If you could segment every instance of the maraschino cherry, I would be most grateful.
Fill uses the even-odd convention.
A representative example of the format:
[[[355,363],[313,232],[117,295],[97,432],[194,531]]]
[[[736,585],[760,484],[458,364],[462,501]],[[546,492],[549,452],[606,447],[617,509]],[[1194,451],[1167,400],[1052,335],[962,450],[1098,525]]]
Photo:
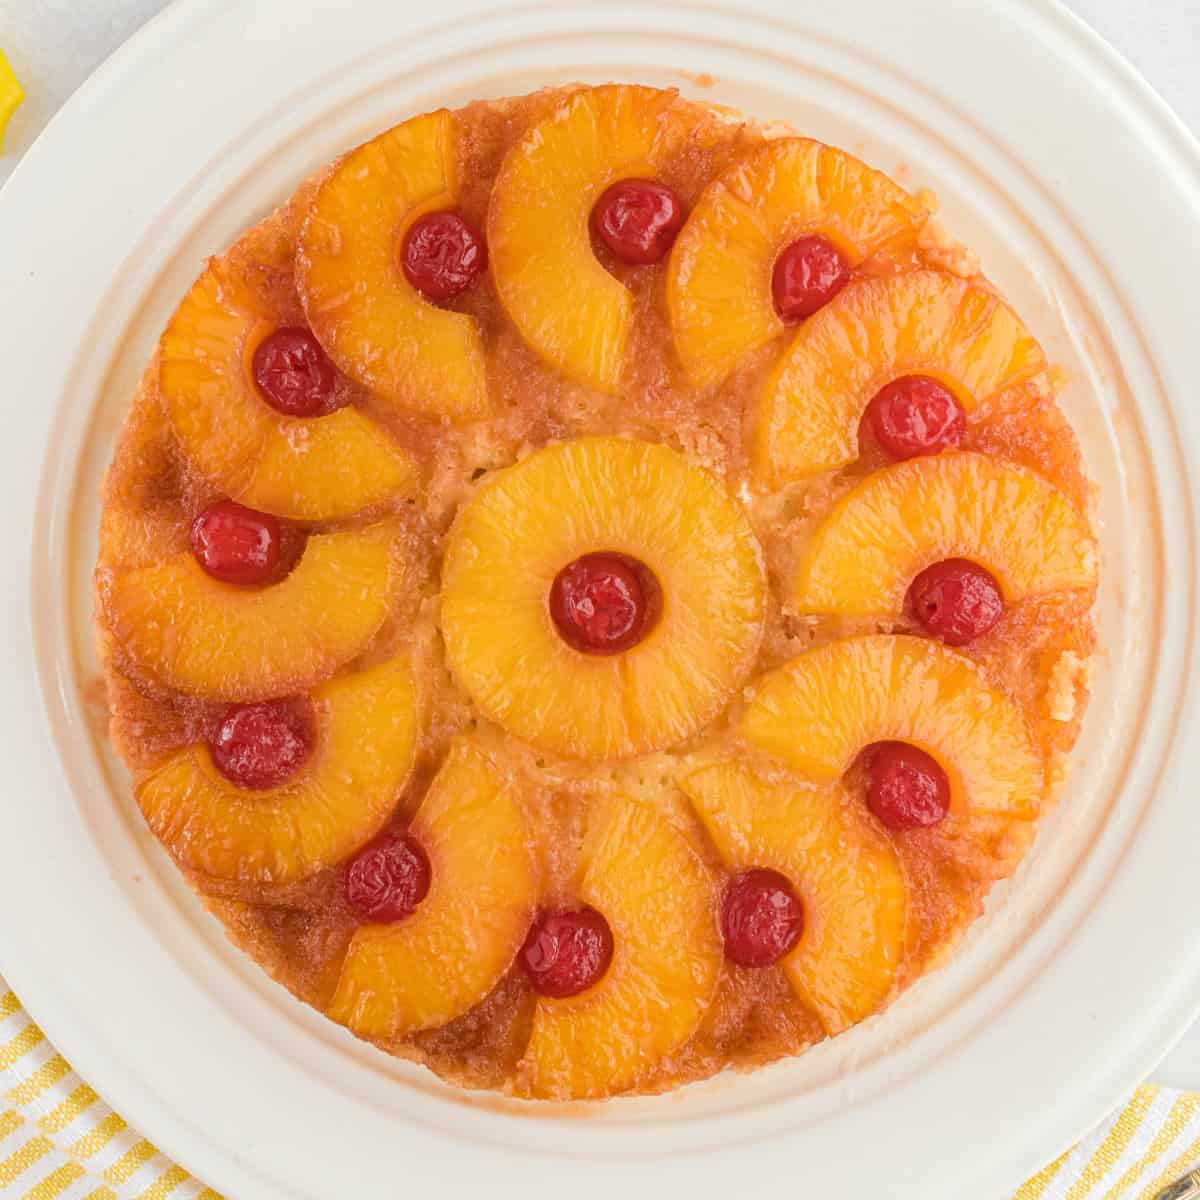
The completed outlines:
[[[965,413],[956,396],[936,379],[921,375],[910,375],[896,379],[881,389],[868,404],[866,416],[878,442],[893,459],[901,460],[936,453],[959,446],[966,429]]]
[[[888,829],[900,831],[936,825],[947,816],[950,806],[950,786],[945,772],[930,754],[906,742],[886,741],[869,746],[865,753],[867,806]]]
[[[991,573],[967,559],[953,558],[935,563],[921,572],[913,580],[907,592],[907,608],[926,631],[952,647],[965,645],[992,629],[1003,614],[1004,606],[999,584]]]
[[[191,549],[200,566],[211,576],[224,582],[245,585],[262,585],[275,581],[283,566],[283,532],[281,524],[276,517],[244,506],[230,500],[222,500],[208,507],[194,519],[190,532]]]
[[[565,641],[575,649],[585,654],[608,655],[629,649],[647,635],[653,618],[658,585],[649,569],[635,559],[615,553],[591,553],[574,560],[558,573],[550,589],[549,606],[554,624]]]
[[[804,925],[803,906],[787,878],[777,871],[765,868],[754,868],[737,875],[726,888],[721,913],[721,923],[726,957],[739,966],[754,968],[769,966],[788,954],[799,941]]]
[[[850,279],[850,266],[839,250],[827,239],[818,235],[806,235],[795,240],[785,247],[776,260],[772,275],[772,294],[775,310],[782,320],[789,322],[799,321],[812,315],[837,295]]]
[[[218,771],[238,787],[256,790],[278,787],[294,775],[308,758],[311,748],[311,737],[302,703],[295,700],[274,700],[232,706],[226,710],[209,744],[212,760]]]
[[[632,265],[648,265],[660,261],[669,251],[684,221],[683,205],[677,193],[669,187],[654,180],[632,178],[615,182],[604,191],[592,209],[591,226],[594,234],[621,262]]]
[[[486,269],[488,260],[486,244],[482,233],[459,212],[452,209],[428,213],[417,219],[406,232],[401,249],[401,267],[408,282],[429,299],[439,302],[447,301],[463,293],[477,281]]]
[[[252,358],[252,372],[260,393],[269,405],[287,416],[305,418],[327,415],[337,407],[335,392],[336,370],[323,349],[309,330],[297,327],[285,327],[274,331],[262,340],[256,348]]]
[[[561,999],[575,995],[593,986],[604,976],[612,960],[614,945],[611,931],[605,918],[593,908],[585,906],[577,909],[564,908],[544,910],[537,915],[519,954],[519,961],[539,995]]]
[[[347,869],[345,880],[345,893],[347,901],[361,916],[375,923],[389,923],[401,920],[414,912],[428,893],[431,881],[431,869],[428,857],[418,841],[410,835],[384,834],[358,853]]]

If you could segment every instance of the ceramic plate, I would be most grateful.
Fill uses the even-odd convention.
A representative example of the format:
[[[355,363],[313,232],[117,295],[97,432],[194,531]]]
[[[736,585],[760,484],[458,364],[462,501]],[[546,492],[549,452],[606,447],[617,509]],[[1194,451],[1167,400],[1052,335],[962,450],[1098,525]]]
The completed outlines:
[[[483,0],[180,0],[113,56],[61,112],[0,193],[0,348],[6,428],[0,447],[8,668],[0,676],[0,810],[6,850],[0,878],[0,966],[53,1042],[133,1125],[211,1185],[240,1200],[409,1194],[524,1196],[533,1183],[580,1198],[621,1192],[730,1196],[788,1184],[843,1200],[953,1200],[1001,1196],[1106,1113],[1148,1071],[1190,1022],[1200,998],[1200,940],[1193,931],[1195,845],[1199,844],[1195,525],[1200,411],[1194,400],[1194,353],[1200,326],[1200,151],[1143,82],[1099,40],[1049,0],[819,0],[490,4]],[[1032,854],[950,964],[877,1019],[795,1061],[654,1098],[555,1108],[464,1094],[373,1050],[297,1003],[226,943],[146,832],[105,743],[89,627],[98,484],[117,426],[160,328],[203,261],[335,154],[417,110],[577,79],[670,85],[846,146],[914,187],[935,188],[949,229],[973,246],[1072,381],[1064,397],[1098,487],[1105,570],[1098,615],[1104,649],[1073,779]]]

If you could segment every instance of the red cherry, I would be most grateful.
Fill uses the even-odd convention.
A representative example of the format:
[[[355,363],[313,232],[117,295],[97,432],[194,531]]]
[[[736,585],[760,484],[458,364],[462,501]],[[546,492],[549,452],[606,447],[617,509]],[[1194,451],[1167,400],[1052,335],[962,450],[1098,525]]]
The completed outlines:
[[[866,750],[866,794],[868,807],[886,827],[896,831],[936,825],[946,817],[950,807],[950,787],[945,772],[929,754],[905,742],[888,741],[874,744]]]
[[[434,301],[446,301],[461,294],[474,284],[487,267],[488,256],[483,234],[452,209],[425,214],[410,226],[404,238],[401,251],[401,264],[404,275],[412,286]]]
[[[893,459],[902,460],[917,456],[934,454],[959,445],[965,433],[966,423],[964,411],[955,395],[936,379],[920,375],[911,375],[894,380],[879,391],[868,406],[866,415],[880,444]]]
[[[803,906],[787,878],[777,871],[765,868],[753,868],[738,875],[729,884],[725,892],[721,916],[721,922],[726,957],[739,966],[754,968],[769,966],[789,953],[799,940],[804,928]]]
[[[385,834],[363,849],[350,863],[345,878],[345,895],[349,905],[364,917],[376,923],[388,923],[400,920],[412,914],[428,893],[431,880],[431,870],[428,858],[420,844],[410,835],[397,836]]]
[[[303,328],[289,327],[275,330],[258,344],[252,359],[252,370],[255,381],[265,401],[279,412],[295,417],[314,417],[326,415],[338,406],[334,394],[336,379],[335,368],[312,333]]]
[[[228,499],[211,505],[194,519],[190,532],[191,548],[198,562],[207,573],[224,582],[247,585],[266,584],[278,577],[281,567],[283,532],[279,520],[271,515],[248,508]]]
[[[591,224],[593,232],[621,262],[632,265],[648,265],[660,261],[670,249],[684,221],[683,205],[677,193],[669,187],[653,180],[635,178],[618,181],[604,191],[592,209]]]
[[[537,992],[544,996],[561,999],[575,995],[591,987],[603,977],[610,965],[614,949],[612,933],[605,918],[593,908],[544,910],[536,916],[518,957]]]
[[[951,646],[962,646],[991,629],[1003,614],[1004,605],[998,581],[988,571],[965,559],[953,558],[933,564],[918,574],[908,589],[907,604],[914,617],[927,632]]]
[[[796,239],[781,252],[775,263],[772,275],[772,297],[777,314],[785,321],[797,321],[810,316],[832,299],[850,280],[850,267],[840,251],[829,240],[817,235],[808,235]]]
[[[301,767],[310,753],[310,735],[302,706],[292,699],[231,706],[227,709],[209,746],[214,765],[229,780],[240,787],[257,790],[275,787],[283,783]]]
[[[592,553],[575,560],[560,571],[553,582],[549,597],[550,614],[559,632],[567,643],[582,653],[601,655],[622,652],[641,641],[649,630],[658,585],[649,569],[635,559],[612,553]]]

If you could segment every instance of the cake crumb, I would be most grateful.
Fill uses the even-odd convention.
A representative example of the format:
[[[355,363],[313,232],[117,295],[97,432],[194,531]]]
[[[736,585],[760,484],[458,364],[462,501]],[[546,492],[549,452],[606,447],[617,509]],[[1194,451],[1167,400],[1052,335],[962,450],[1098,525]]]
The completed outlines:
[[[1086,672],[1086,662],[1074,651],[1064,651],[1058,658],[1052,670],[1047,687],[1047,709],[1051,719],[1064,723],[1073,719],[1076,713],[1078,688],[1083,683]]]
[[[977,254],[950,236],[946,231],[939,220],[931,216],[922,229],[918,244],[921,255],[926,264],[936,267],[963,278],[972,278],[980,273],[981,265]],[[925,203],[923,197],[927,193],[921,193],[919,198]]]

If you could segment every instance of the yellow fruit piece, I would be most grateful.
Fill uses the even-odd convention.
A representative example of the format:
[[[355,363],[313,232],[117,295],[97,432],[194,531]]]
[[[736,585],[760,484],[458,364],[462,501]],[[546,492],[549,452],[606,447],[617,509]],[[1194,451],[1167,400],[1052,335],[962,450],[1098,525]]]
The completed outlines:
[[[954,392],[968,414],[994,394],[1035,375],[1046,366],[1041,348],[1013,311],[988,288],[942,272],[921,270],[903,275],[854,281],[802,325],[767,381],[760,398],[753,454],[755,473],[761,482],[773,487],[817,472],[838,468],[858,458],[858,425],[869,402],[884,385],[904,375],[923,374],[937,378]]]
[[[11,117],[24,98],[24,92],[4,53],[0,50],[0,151],[2,151],[4,133]]]
[[[411,823],[410,832],[426,851],[431,867],[431,889],[414,914],[395,924],[363,926],[354,934],[329,1011],[330,1016],[367,1038],[397,1037],[446,1024],[483,1000],[510,966],[526,936],[537,900],[539,878],[516,786],[501,767],[481,748],[466,741],[455,744]]]
[[[298,285],[312,329],[335,363],[349,376],[397,406],[458,420],[483,416],[490,410],[482,339],[473,317],[435,306],[409,284],[399,265],[400,246],[409,226],[424,213],[454,207],[458,197],[457,126],[447,109],[409,119],[344,156],[317,190],[302,229],[297,257]]]
[[[720,381],[735,367],[742,356],[783,333],[788,326],[777,316],[772,297],[772,274],[776,258],[787,245],[802,235],[821,235],[834,244],[852,267],[887,248],[911,245],[929,212],[886,176],[843,151],[805,138],[778,138],[757,147],[706,186],[674,244],[667,276],[667,302],[676,349],[688,374],[700,386]]]
[[[1008,603],[1054,590],[1093,587],[1096,581],[1096,548],[1086,521],[1064,494],[1038,475],[1022,467],[975,453],[949,453],[905,461],[871,474],[839,500],[815,532],[800,563],[792,588],[792,604],[798,611],[850,615],[898,615],[903,609],[907,588],[916,574],[937,561],[961,556],[982,565],[995,576]]]
[[[1004,693],[992,687],[970,659],[940,644],[919,637],[874,635],[829,643],[801,655],[755,682],[740,724],[741,735],[753,745],[777,757],[804,776],[820,783],[835,783],[865,747],[881,740],[907,741],[932,755],[947,773],[954,808],[1028,818],[1036,815],[1043,791],[1043,765],[1018,708]]]
[[[804,926],[800,941],[781,964],[797,996],[815,1010],[831,1037],[872,1014],[888,999],[905,952],[907,929],[907,886],[902,867],[891,844],[841,786],[768,782],[738,763],[716,763],[689,774],[681,783],[725,863],[735,871],[763,867],[778,871],[790,881],[804,904]]]
[[[371,839],[386,822],[412,770],[417,738],[417,699],[409,663],[397,660],[323,684],[310,694],[317,718],[317,738],[310,761],[288,782],[267,790],[245,790],[217,772],[206,744],[193,745],[173,755],[137,783],[136,798],[149,826],[181,865],[212,878],[276,885],[298,880],[343,860]]]
[[[376,422],[351,406],[319,418],[292,418],[275,411],[260,397],[250,369],[254,349],[276,326],[245,287],[214,263],[205,270],[175,312],[159,343],[159,383],[171,421],[188,457],[214,486],[245,505],[301,522],[340,519],[415,489],[418,480],[415,463]]]
[[[241,701],[286,696],[311,686],[363,651],[387,616],[395,549],[395,527],[387,522],[365,528],[310,537],[299,563],[283,581],[264,588],[248,588],[219,581],[206,574],[189,551],[158,564],[115,574],[106,598],[105,613],[116,645],[162,684],[188,694],[218,701]]]
[[[607,974],[593,987],[571,999],[539,999],[524,1063],[519,1070],[533,1096],[563,1099],[605,1096],[634,1087],[693,1035],[703,1016],[720,974],[722,958],[711,878],[685,837],[653,806],[619,795],[600,798],[591,812],[583,852],[578,898],[604,915],[612,932],[615,952]]]
[[[661,749],[697,731],[719,711],[752,668],[762,633],[765,587],[760,550],[743,510],[715,478],[664,445],[596,436],[552,445],[497,474],[460,513],[448,540],[442,579],[442,625],[450,668],[481,710],[515,735],[551,751],[595,760]],[[547,606],[551,586],[559,571],[584,554],[606,551],[627,555],[644,563],[658,579],[663,598],[661,618],[645,640],[621,653],[601,657],[577,652],[558,633]]]
[[[578,91],[566,98],[554,113],[532,127],[507,153],[493,186],[488,219],[488,244],[494,282],[503,305],[524,338],[540,357],[572,379],[608,393],[618,391],[633,311],[629,291],[600,264],[592,250],[589,229],[590,211],[605,188],[622,178],[655,176],[657,164],[671,139],[673,94],[646,87],[611,85]]]

